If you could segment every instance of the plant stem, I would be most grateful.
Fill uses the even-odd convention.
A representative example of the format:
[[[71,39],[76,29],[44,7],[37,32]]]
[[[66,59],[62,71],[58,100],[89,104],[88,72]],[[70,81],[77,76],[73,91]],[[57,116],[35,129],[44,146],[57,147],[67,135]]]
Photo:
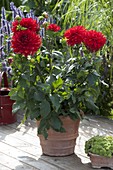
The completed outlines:
[[[36,66],[38,73],[38,74],[42,83],[44,83],[45,82],[42,74],[41,73],[41,72],[38,62]]]

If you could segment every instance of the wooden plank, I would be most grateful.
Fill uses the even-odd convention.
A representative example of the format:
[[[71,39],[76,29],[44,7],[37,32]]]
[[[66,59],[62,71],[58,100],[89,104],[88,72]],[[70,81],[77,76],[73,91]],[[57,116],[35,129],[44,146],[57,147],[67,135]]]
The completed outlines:
[[[34,167],[27,165],[29,164],[24,164],[24,163],[17,160],[2,153],[0,153],[0,161],[2,164],[2,168],[4,164],[4,170],[7,170],[7,167],[9,167],[9,169],[14,170],[18,169],[19,170],[34,170],[32,169],[36,170],[40,170],[37,168],[32,168]]]
[[[5,153],[7,155],[17,159],[18,157],[18,159],[25,156],[27,157],[31,157],[31,158],[35,159],[41,156],[39,155],[34,155],[21,150],[22,149],[19,149],[15,147],[14,147],[2,142],[0,142],[0,152]]]
[[[21,124],[17,122],[16,122],[12,124],[4,125],[0,126],[1,127],[9,127],[11,129],[15,129],[17,131],[22,131],[26,133],[30,133],[31,137],[33,135],[34,136],[35,135],[36,137],[37,131],[37,127],[35,123],[34,123],[30,124],[32,123],[30,121],[27,125],[25,124]],[[34,124],[34,127],[33,125]],[[33,132],[33,133],[32,134],[32,132]]]
[[[76,155],[74,154],[69,156],[63,157],[50,157],[42,155],[40,159],[44,160],[44,162],[48,162],[57,166],[58,168],[59,166],[59,170],[64,170],[62,169],[67,170],[93,170],[93,168],[91,166],[90,160],[88,163],[84,163],[84,165],[81,161],[81,159]],[[103,168],[101,168],[101,170],[106,170]]]
[[[43,170],[58,170],[59,168],[59,167],[48,162],[44,162],[46,161],[40,159],[40,156],[34,156],[27,153],[23,152],[18,149],[7,145],[8,144],[0,143],[1,148],[0,153],[2,154],[2,158],[3,160],[6,159],[6,157],[10,157],[11,158],[7,160],[7,165],[8,163],[9,165],[9,167],[12,168],[11,164],[12,160],[13,159],[15,166],[17,166],[17,163],[20,168],[23,164],[26,168],[27,165],[29,165],[29,170],[32,166],[32,168]],[[4,161],[3,161],[5,165],[6,162]],[[0,160],[1,162],[1,158]],[[9,162],[10,160],[10,164]],[[16,169],[16,167],[14,168]],[[4,156],[4,159],[3,158]]]
[[[6,136],[10,134],[10,136],[15,138],[16,139],[21,139],[21,140],[30,144],[38,146],[37,145],[37,144],[40,145],[39,138],[38,140],[37,134],[34,136],[33,136],[28,133],[23,133],[23,131],[18,130],[20,131],[11,128],[7,126],[0,126],[0,132],[3,133],[3,131],[5,136],[6,134]],[[33,131],[30,132],[35,133]]]
[[[7,124],[8,127],[12,127],[13,129],[20,130],[20,129],[23,130],[21,128],[23,127],[25,132],[28,132],[29,129],[33,131],[36,127],[37,129],[36,121],[34,120],[29,119],[31,118],[26,119],[28,120],[24,122],[26,123],[22,124],[21,122],[23,118],[23,113],[22,112],[18,112],[17,115],[17,122],[16,122],[12,124]],[[37,133],[37,130],[34,131]],[[31,135],[35,135],[33,134],[31,133]]]
[[[17,131],[22,131],[23,133],[27,133],[31,135],[32,136],[36,136],[37,134],[37,128],[35,125],[33,128],[33,126],[29,124],[29,126],[24,124],[18,124],[18,122],[15,122],[17,123],[7,125],[7,127],[9,127],[11,129],[15,129]]]
[[[95,128],[100,131],[104,131],[106,133],[111,133],[113,136],[113,120],[109,120],[109,119],[97,116],[98,117],[94,116],[90,116],[86,117],[81,123],[81,127],[80,125],[81,129],[83,127],[87,129],[88,128]]]
[[[6,166],[8,165],[2,165],[0,162],[0,170],[12,170],[8,167]]]
[[[85,169],[90,170],[92,169],[90,164],[83,164],[81,163],[81,159],[77,156],[74,154],[69,156],[63,157],[50,157],[42,155],[40,159],[41,159],[46,162],[48,162],[55,165],[59,167],[59,169],[70,170],[76,170],[74,169],[79,170],[87,170]]]
[[[33,155],[38,154],[36,155],[41,155],[42,153],[41,147],[37,144],[38,145],[34,145],[32,144],[36,141],[32,141],[32,143],[28,143],[26,139],[26,141],[24,141],[20,139],[18,139],[10,135],[7,135],[1,132],[0,131],[0,136],[2,136],[2,141],[1,139],[2,143],[8,144],[6,145],[12,146],[28,153],[32,154]],[[1,144],[0,146],[0,151],[1,149]]]

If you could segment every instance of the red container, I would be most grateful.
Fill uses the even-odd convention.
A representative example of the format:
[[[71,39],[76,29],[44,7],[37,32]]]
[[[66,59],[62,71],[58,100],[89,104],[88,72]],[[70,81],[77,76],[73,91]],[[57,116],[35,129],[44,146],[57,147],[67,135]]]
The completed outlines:
[[[16,122],[16,114],[13,114],[12,111],[12,106],[14,102],[15,101],[11,100],[9,96],[8,95],[8,94],[10,90],[8,86],[7,76],[6,72],[2,72],[4,73],[0,73],[0,87],[1,87],[2,77],[4,81],[4,86],[3,88],[0,88],[0,125],[3,124],[8,124]]]

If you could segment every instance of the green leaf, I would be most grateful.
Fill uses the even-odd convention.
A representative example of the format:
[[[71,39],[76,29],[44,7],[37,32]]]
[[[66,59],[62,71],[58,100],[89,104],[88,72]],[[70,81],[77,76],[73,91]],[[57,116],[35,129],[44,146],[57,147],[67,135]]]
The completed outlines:
[[[49,78],[46,80],[47,83],[51,85],[56,79],[56,76],[51,75],[47,77]]]
[[[27,75],[27,71],[26,73],[22,73],[21,76],[21,78],[19,79],[30,80],[30,77],[29,72]]]
[[[63,80],[59,77],[57,80],[52,83],[52,84],[55,89],[63,85]]]
[[[35,121],[38,117],[39,116],[37,110],[36,111],[32,110],[30,111],[29,112],[30,118],[31,120],[35,119]]]
[[[66,131],[62,126],[60,129],[61,134],[62,133],[66,132]]]
[[[75,67],[74,63],[73,65],[71,65],[68,69],[67,73],[70,73],[73,69]]]
[[[20,98],[24,99],[24,91],[21,87],[18,91],[18,93],[17,93]]]
[[[98,76],[94,74],[89,74],[88,77],[89,84],[94,85],[98,80]]]
[[[12,108],[12,112],[15,113],[21,109],[20,105],[17,104],[19,103],[14,103]]]
[[[28,3],[28,5],[30,8],[31,9],[36,6],[35,1],[31,0],[29,0]]]
[[[17,90],[16,88],[12,88],[10,92],[9,91],[9,96],[14,95]]]
[[[19,82],[20,86],[26,88],[28,87],[30,83],[26,80],[24,79],[20,79]]]
[[[52,55],[55,55],[57,57],[62,57],[64,55],[59,51],[54,51],[53,50]]]
[[[20,110],[24,109],[26,104],[25,105],[24,99],[22,99],[18,97],[18,101],[17,99],[16,101],[13,105],[12,111],[14,112],[12,113],[16,113],[19,109]]]
[[[43,100],[40,106],[40,113],[42,117],[45,117],[50,113],[51,109],[50,104],[47,100]]]
[[[43,101],[45,97],[45,96],[43,92],[39,91],[37,93],[37,90],[34,94],[34,99],[37,101]]]
[[[88,72],[88,70],[82,70],[77,74],[77,78],[81,78],[84,77],[85,78],[87,76]]]
[[[48,136],[46,125],[47,127],[47,120],[45,119],[41,119],[38,129],[38,134],[42,134],[45,138],[46,140]]]
[[[73,104],[75,104],[77,99],[76,98],[73,94],[71,95],[72,97]]]
[[[94,70],[93,75],[94,75],[98,77],[100,77],[100,75],[95,71]]]
[[[42,134],[45,138],[46,140],[48,136],[47,130],[43,130]]]
[[[81,120],[80,111],[79,112],[77,108],[76,107],[76,106],[73,107],[68,110],[73,114],[70,114],[70,117],[74,120],[78,119],[79,117]]]
[[[99,109],[95,104],[93,101],[94,100],[88,99],[86,101],[86,106],[90,109],[94,111],[95,113],[99,113]]]
[[[10,99],[15,100],[16,100],[17,96],[17,88],[12,88],[8,95],[10,96]]]
[[[53,71],[54,75],[62,74],[61,73],[62,71],[60,67],[54,65],[53,67]],[[56,76],[55,75],[55,77],[56,77]]]
[[[74,113],[78,110],[74,107],[72,107],[71,109],[70,107],[70,112],[73,113]]]
[[[34,110],[35,106],[35,101],[32,99],[30,99],[26,101],[26,106],[29,110],[33,111],[31,110]],[[32,107],[33,107],[33,108],[32,109]]]
[[[60,102],[58,101],[60,101],[59,97],[55,94],[53,95],[51,95],[50,98],[53,105],[54,108],[55,106],[55,111],[57,112],[60,106]]]
[[[58,117],[54,116],[52,118],[51,116],[50,123],[51,125],[54,130],[59,131],[60,131],[61,127],[62,127],[62,123],[60,119]]]
[[[88,62],[86,62],[85,65],[85,67],[83,68],[87,69],[93,66],[92,65],[92,64]]]
[[[48,93],[50,92],[50,84],[49,86],[46,82],[45,84],[43,83],[44,84],[39,84],[38,83],[37,88],[41,87],[40,88]]]

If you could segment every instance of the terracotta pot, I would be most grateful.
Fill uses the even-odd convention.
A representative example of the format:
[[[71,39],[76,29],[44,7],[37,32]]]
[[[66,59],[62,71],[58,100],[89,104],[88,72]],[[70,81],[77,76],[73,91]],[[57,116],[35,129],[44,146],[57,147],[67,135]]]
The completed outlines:
[[[113,169],[113,157],[111,158],[106,157],[94,154],[90,153],[87,155],[89,155],[91,162],[93,168],[104,168],[104,167]]]
[[[38,135],[40,139],[40,146],[41,144],[43,154],[51,156],[65,156],[70,155],[74,153],[75,143],[76,145],[76,139],[78,136],[78,129],[80,121],[80,120],[73,121],[73,120],[69,118],[71,117],[63,117],[63,116],[59,118],[61,119],[63,123],[63,127],[65,128],[66,132],[62,133],[61,132],[57,132],[53,130],[52,129],[48,130],[48,138],[46,141],[45,138],[44,139],[43,135]],[[39,125],[39,122],[38,123]]]

